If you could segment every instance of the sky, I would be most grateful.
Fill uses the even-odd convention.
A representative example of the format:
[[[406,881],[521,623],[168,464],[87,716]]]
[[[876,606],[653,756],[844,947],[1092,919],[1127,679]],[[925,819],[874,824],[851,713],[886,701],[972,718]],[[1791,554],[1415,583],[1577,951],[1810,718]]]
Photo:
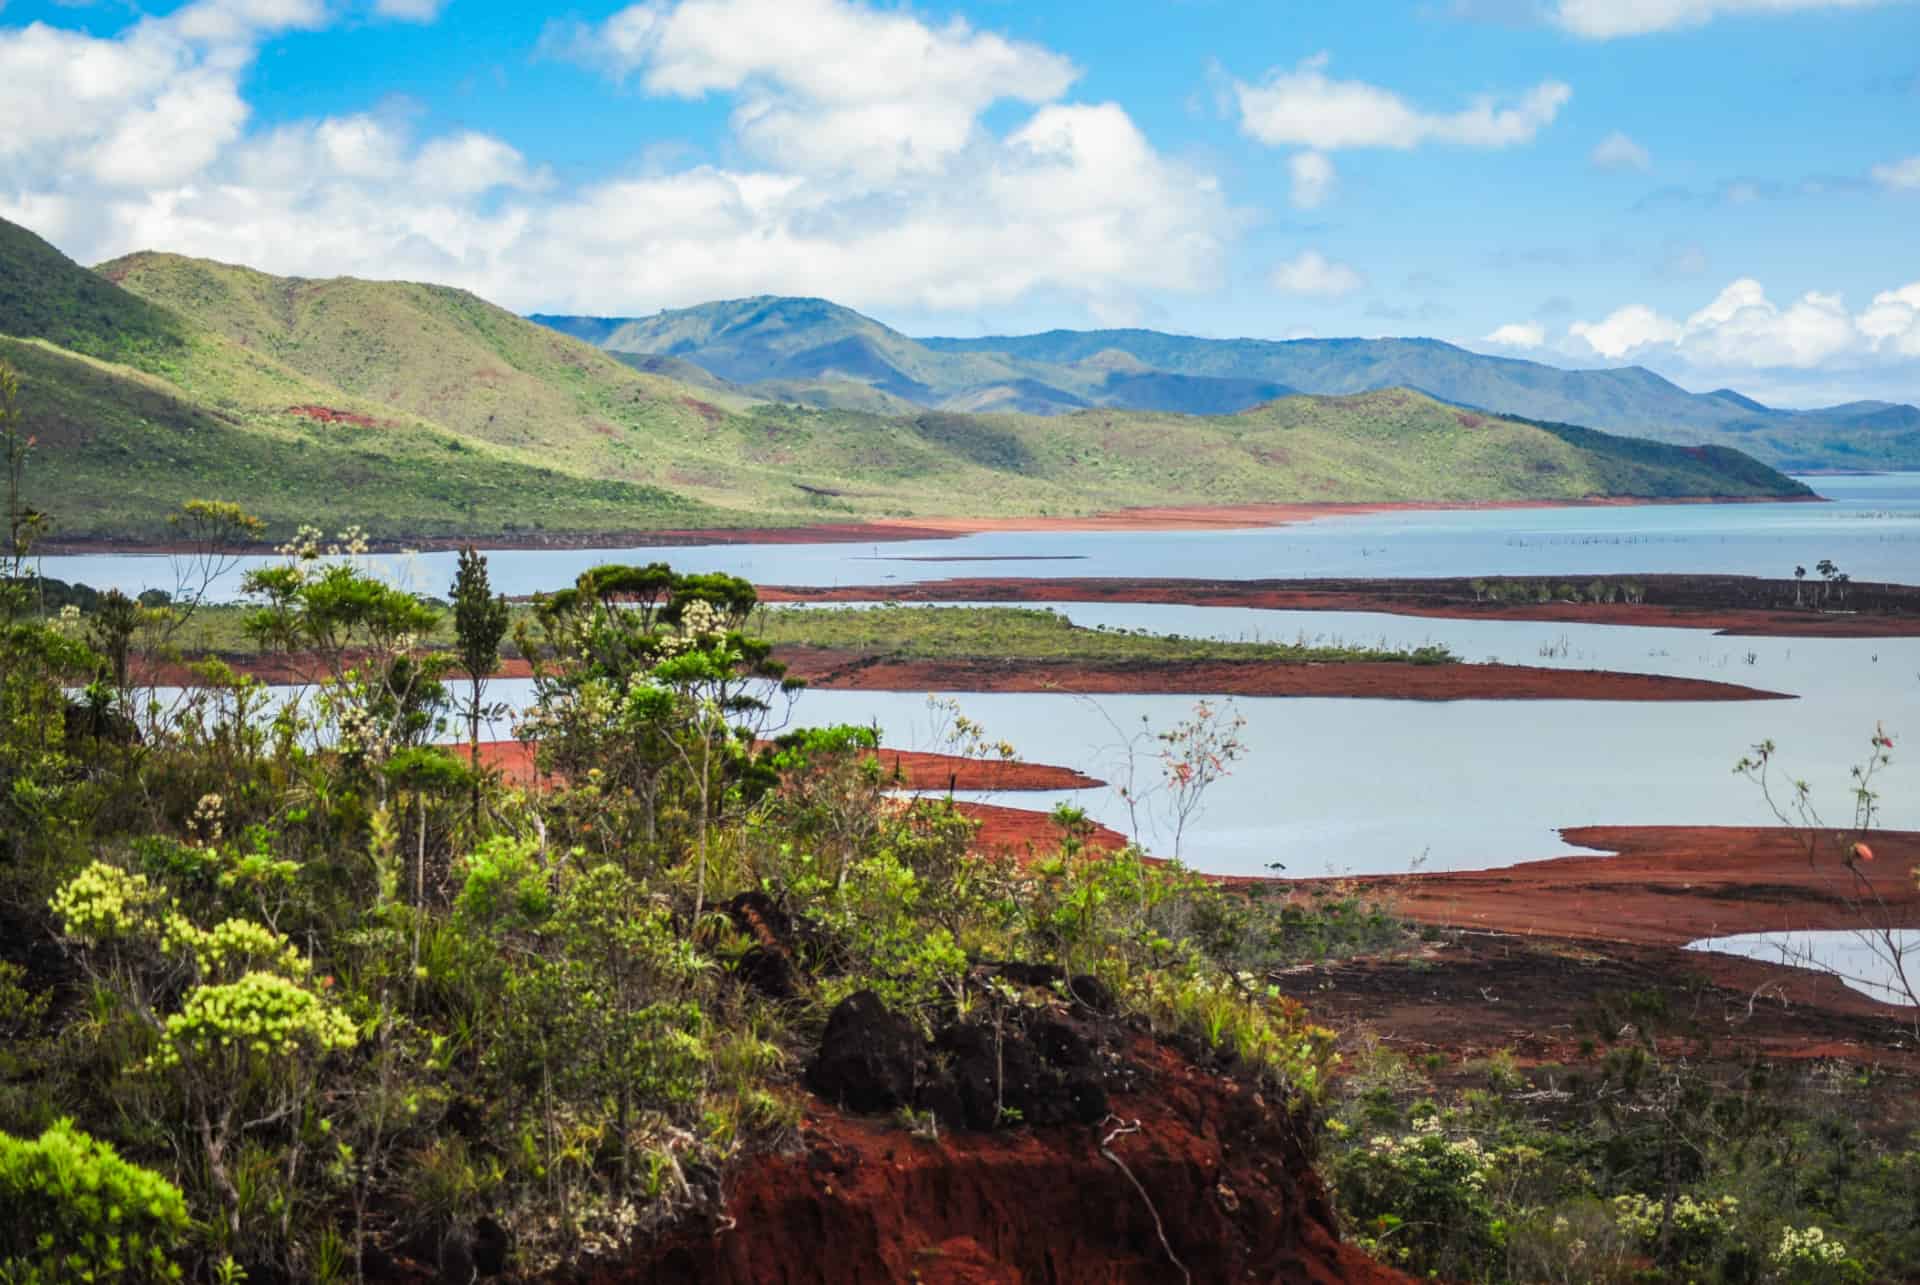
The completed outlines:
[[[906,5],[865,0],[656,0],[552,10],[494,0],[196,0],[140,6],[120,0],[0,0],[0,210],[87,264],[143,248],[189,253],[288,275],[421,279],[464,287],[516,311],[627,316],[756,293],[824,295],[915,335],[1019,333],[1055,327],[1140,326],[1218,337],[1434,336],[1487,352],[1574,366],[1645,365],[1697,391],[1729,386],[1773,404],[1807,406],[1868,397],[1920,403],[1920,1],[1860,0],[993,0]]]

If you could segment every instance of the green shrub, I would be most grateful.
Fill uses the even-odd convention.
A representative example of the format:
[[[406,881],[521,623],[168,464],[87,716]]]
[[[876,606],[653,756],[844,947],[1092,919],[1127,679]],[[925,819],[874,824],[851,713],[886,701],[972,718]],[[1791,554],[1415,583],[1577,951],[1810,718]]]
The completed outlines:
[[[95,1140],[63,1118],[32,1141],[0,1133],[0,1280],[12,1285],[51,1285],[64,1281],[122,1282],[178,1280],[182,1272],[173,1259],[191,1225],[181,1190],[155,1172],[123,1160],[110,1145]]]

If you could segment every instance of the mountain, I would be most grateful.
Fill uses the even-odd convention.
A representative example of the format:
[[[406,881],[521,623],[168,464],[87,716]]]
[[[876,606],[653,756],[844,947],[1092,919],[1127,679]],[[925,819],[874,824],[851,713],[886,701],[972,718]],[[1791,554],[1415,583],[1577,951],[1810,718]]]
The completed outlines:
[[[1735,451],[1687,450],[1461,410],[1405,389],[1334,398],[1289,396],[1277,381],[1169,374],[1107,349],[1080,363],[1069,390],[1002,356],[940,353],[828,304],[681,319],[671,345],[735,351],[718,371],[676,353],[602,352],[627,323],[536,325],[461,290],[419,283],[282,278],[238,266],[147,251],[86,270],[25,229],[0,221],[0,358],[20,371],[23,429],[39,441],[26,470],[26,501],[54,514],[58,538],[145,541],[166,537],[165,513],[193,496],[239,499],[287,534],[295,524],[362,525],[378,538],[506,537],[533,541],[673,528],[784,525],[881,517],[1075,514],[1131,506],[1314,500],[1487,500],[1594,496],[1797,495],[1805,489]],[[896,389],[920,393],[956,374],[973,405],[1021,404],[1049,412],[973,414],[921,408]],[[1207,417],[1100,405],[1116,389],[1152,406],[1199,403],[1230,413]]]
[[[1920,410],[1890,403],[1860,403],[1811,411],[1776,410],[1728,389],[1695,395],[1643,367],[1571,371],[1531,361],[1489,356],[1430,339],[1214,340],[1144,330],[1056,331],[1024,336],[913,339],[826,300],[761,297],[670,311],[644,318],[534,317],[617,353],[669,355],[735,382],[746,392],[780,398],[780,380],[809,380],[812,404],[836,404],[872,389],[934,409],[1060,414],[1095,406],[1202,414],[1232,414],[1294,391],[1341,396],[1392,387],[1409,387],[1462,407],[1547,422],[1571,423],[1683,444],[1732,444],[1780,468],[1920,467]]]

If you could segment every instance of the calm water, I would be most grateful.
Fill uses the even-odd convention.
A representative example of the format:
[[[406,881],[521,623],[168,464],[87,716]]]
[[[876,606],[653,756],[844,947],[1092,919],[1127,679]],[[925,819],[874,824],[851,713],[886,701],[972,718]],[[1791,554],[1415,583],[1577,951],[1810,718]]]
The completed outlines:
[[[1039,578],[1097,576],[1257,578],[1334,576],[1593,575],[1711,572],[1780,576],[1828,557],[1859,581],[1920,581],[1920,473],[1816,480],[1831,503],[1648,506],[1393,513],[1322,520],[1286,527],[1231,531],[992,533],[955,539],[874,544],[698,546],[681,548],[497,551],[488,555],[494,588],[514,596],[563,587],[589,566],[611,561],[667,561],[686,571],[728,571],[759,583],[826,586],[902,583],[974,574]],[[155,556],[89,555],[44,559],[45,575],[127,591],[175,587],[170,559]],[[456,554],[445,552],[376,559],[397,579],[423,591],[444,596],[453,579]],[[267,559],[249,559],[222,583],[224,592],[237,595],[240,572]]]
[[[1890,940],[1863,933],[1840,931],[1807,931],[1746,934],[1695,941],[1687,948],[1732,954],[1766,962],[1816,969],[1836,975],[1848,986],[1880,1001],[1911,1007],[1912,1001],[1908,983],[1920,990],[1920,931],[1894,932]]]
[[[1789,702],[1663,703],[1240,699],[1247,756],[1212,792],[1183,838],[1183,855],[1210,872],[1260,874],[1277,862],[1296,875],[1485,868],[1570,852],[1557,829],[1584,824],[1768,824],[1773,819],[1758,791],[1730,769],[1755,741],[1777,740],[1787,774],[1807,778],[1830,818],[1848,815],[1848,768],[1861,759],[1877,722],[1899,741],[1920,731],[1920,640],[1725,639],[1700,631],[1144,605],[1069,604],[1058,608],[1081,624],[1212,637],[1447,645],[1467,659],[1711,678],[1793,695]],[[726,570],[770,584],[878,583],[971,574],[1058,576],[1566,575],[1717,571],[1777,575],[1829,556],[1857,578],[1920,583],[1920,475],[1820,480],[1832,504],[1684,506],[1389,514],[1238,532],[1006,534],[878,546],[744,546],[678,549],[500,552],[489,555],[495,586],[511,594],[553,587],[601,561],[665,558],[686,569]],[[1169,727],[1192,711],[1193,697],[961,694],[964,710],[1031,760],[1073,766],[1112,782],[1123,778],[1136,732]],[[795,721],[877,723],[899,747],[939,749],[937,724],[923,694],[820,691],[803,695]],[[46,574],[132,590],[172,584],[166,559],[97,556],[46,560]],[[1172,826],[1151,811],[1135,819],[1111,789],[999,800],[1040,807],[1066,797],[1162,854],[1174,851]],[[1885,824],[1920,829],[1920,793],[1898,761],[1886,779]],[[386,561],[398,577],[428,592],[446,592],[452,554]],[[1073,558],[1037,562],[891,561],[903,557],[977,558],[1023,554]],[[1142,786],[1158,776],[1149,742],[1131,755]],[[530,684],[502,682],[497,698],[523,701]]]

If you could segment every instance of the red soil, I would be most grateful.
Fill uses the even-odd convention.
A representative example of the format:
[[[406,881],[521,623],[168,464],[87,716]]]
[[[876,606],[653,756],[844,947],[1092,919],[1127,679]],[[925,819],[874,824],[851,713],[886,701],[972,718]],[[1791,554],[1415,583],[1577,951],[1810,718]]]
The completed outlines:
[[[760,1281],[798,1285],[916,1281],[929,1285],[1039,1284],[1094,1285],[1181,1280],[1155,1230],[1156,1211],[1170,1246],[1195,1281],[1390,1282],[1408,1279],[1340,1243],[1326,1194],[1312,1170],[1297,1120],[1241,1085],[1197,1069],[1167,1048],[1137,1037],[1127,1049],[1134,1083],[1112,1095],[1113,1114],[1139,1130],[1113,1138],[1110,1149],[1151,1197],[1151,1208],[1122,1169],[1100,1155],[1100,1143],[1116,1126],[1016,1129],[989,1134],[943,1133],[938,1143],[917,1141],[895,1123],[849,1117],[811,1100],[796,1149],[744,1167],[726,1205],[728,1222],[721,1230],[686,1229],[620,1265],[588,1273],[591,1285],[627,1285],[631,1282]]]
[[[372,417],[318,405],[299,405],[286,408],[286,413],[301,416],[325,423],[342,423],[371,428],[376,426],[376,421]]]
[[[825,588],[765,587],[760,590],[763,601],[1035,602],[1149,603],[1304,611],[1358,611],[1430,618],[1506,621],[1532,621],[1705,629],[1738,636],[1859,638],[1920,636],[1920,614],[1874,614],[1612,603],[1498,603],[1461,600],[1445,592],[1454,582],[1388,581],[1349,581],[1315,587],[1312,581],[1281,582],[1095,578],[1055,579],[975,577],[916,584]],[[1527,581],[1557,579],[1553,577],[1518,577]]]
[[[1849,928],[1860,921],[1850,902],[1860,891],[1828,843],[1810,860],[1801,835],[1782,828],[1596,826],[1562,831],[1569,844],[1600,849],[1611,855],[1561,857],[1490,871],[1441,873],[1357,882],[1392,894],[1401,913],[1426,923],[1587,940],[1676,946],[1707,937],[1759,931]],[[1873,891],[1896,920],[1920,928],[1920,892],[1913,875],[1920,862],[1920,832],[1883,832],[1869,838],[1876,861],[1857,867],[1871,878]]]
[[[981,803],[960,801],[955,804],[957,811],[981,823],[974,841],[978,850],[1006,852],[1023,859],[1056,851],[1061,834],[1046,812]],[[1122,850],[1128,842],[1125,836],[1105,826],[1097,826],[1086,841],[1089,849],[1108,852]]]
[[[1780,693],[1707,680],[1602,671],[1578,671],[1495,664],[1416,665],[1397,662],[1171,661],[1099,662],[1005,661],[977,658],[915,660],[828,649],[793,647],[776,652],[794,676],[825,690],[1118,693],[1284,697],[1337,697],[1445,701],[1474,699],[1648,701],[1719,701],[1793,699]],[[315,682],[327,672],[317,656],[276,654],[227,658],[232,667],[270,684]],[[188,685],[196,680],[187,664],[170,663],[141,674],[142,681]],[[532,672],[524,659],[504,659],[495,677],[524,678]],[[1035,785],[989,784],[959,785],[961,789],[1079,788],[1051,781]],[[924,788],[945,788],[942,776]]]
[[[1417,665],[1397,662],[1164,661],[1112,663],[1029,661],[893,659],[832,650],[793,648],[780,652],[793,674],[820,688],[835,690],[1188,694],[1263,697],[1339,697],[1424,700],[1511,699],[1641,701],[1714,701],[1792,699],[1781,694],[1712,681],[1649,675],[1488,664]]]
[[[985,761],[957,756],[884,748],[875,755],[889,773],[897,768],[903,776],[903,788],[914,790],[1007,791],[1042,791],[1093,788],[1105,783],[1067,768],[1020,762]],[[483,742],[480,747],[483,764],[522,784],[534,783],[536,772],[528,745],[518,741]],[[1015,809],[993,809],[1004,813]]]

